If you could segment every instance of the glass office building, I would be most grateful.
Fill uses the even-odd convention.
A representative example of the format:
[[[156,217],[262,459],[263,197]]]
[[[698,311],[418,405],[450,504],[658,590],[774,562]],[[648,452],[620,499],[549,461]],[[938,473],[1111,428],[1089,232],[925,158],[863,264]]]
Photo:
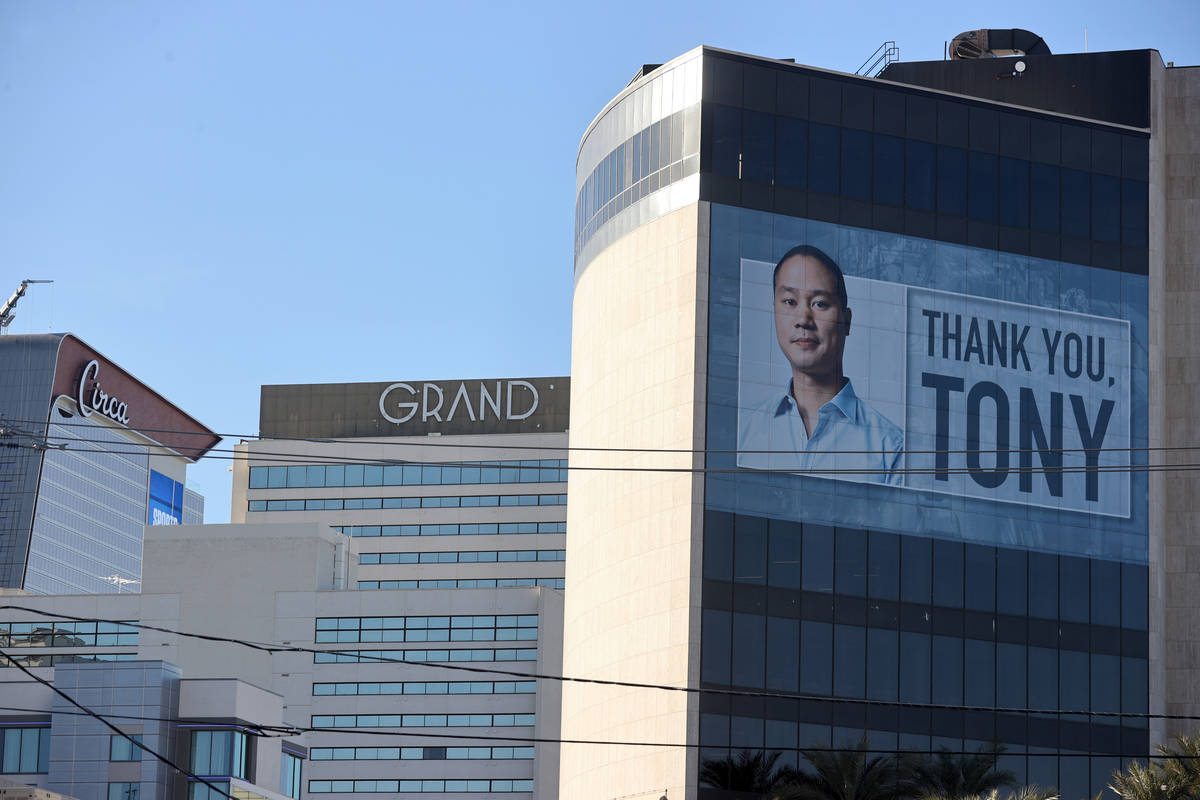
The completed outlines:
[[[893,65],[877,80],[703,47],[643,72],[593,120],[580,146],[577,174],[572,441],[610,450],[577,455],[571,466],[620,467],[571,475],[564,672],[692,688],[675,696],[633,687],[564,689],[564,737],[681,742],[689,747],[610,751],[567,746],[563,749],[562,796],[607,798],[666,786],[686,797],[726,797],[697,779],[702,762],[748,751],[780,751],[780,764],[797,762],[797,748],[867,744],[881,752],[1004,748],[999,763],[1020,781],[1060,787],[1063,797],[1094,797],[1128,756],[1147,753],[1164,728],[1146,717],[1190,696],[1161,677],[1172,669],[1155,630],[1185,641],[1187,621],[1172,612],[1163,553],[1182,532],[1165,521],[1188,506],[1152,458],[1173,423],[1161,391],[1184,378],[1164,359],[1196,349],[1186,336],[1156,333],[1188,318],[1183,303],[1164,309],[1160,298],[1196,256],[1160,213],[1171,178],[1167,154],[1199,149],[1171,119],[1168,97],[1194,94],[1200,70],[1166,69],[1155,51],[1019,58]]]
[[[145,525],[197,524],[203,521],[203,497],[186,489],[186,467],[218,443],[218,436],[81,340],[70,334],[7,336],[0,338],[0,446],[0,584],[40,594],[136,592],[141,576],[143,532]]]

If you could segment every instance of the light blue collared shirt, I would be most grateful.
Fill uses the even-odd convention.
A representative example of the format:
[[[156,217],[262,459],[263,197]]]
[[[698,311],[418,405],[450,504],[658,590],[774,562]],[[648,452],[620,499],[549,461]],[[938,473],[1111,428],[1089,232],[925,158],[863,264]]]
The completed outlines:
[[[739,467],[804,472],[822,477],[864,482],[875,482],[898,486],[903,484],[903,475],[895,470],[901,466],[905,438],[901,429],[857,397],[849,381],[832,399],[820,407],[813,435],[809,437],[792,393],[792,384],[790,380],[782,393],[775,395],[756,408],[749,410],[742,426],[737,463]]]

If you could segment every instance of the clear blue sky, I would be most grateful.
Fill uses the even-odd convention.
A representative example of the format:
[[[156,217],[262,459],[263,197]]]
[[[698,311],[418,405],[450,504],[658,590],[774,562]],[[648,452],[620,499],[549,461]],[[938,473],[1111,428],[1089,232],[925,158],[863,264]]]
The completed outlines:
[[[1200,0],[975,3],[791,2],[416,3],[412,2],[59,2],[1,0],[0,22],[0,295],[7,296],[21,278],[52,278],[55,285],[34,287],[21,303],[11,333],[73,331],[214,429],[224,433],[256,433],[260,384],[569,374],[574,160],[580,136],[597,111],[628,82],[640,64],[663,62],[701,43],[851,72],[884,40],[896,40],[904,60],[941,59],[944,41],[969,28],[1025,27],[1042,35],[1055,53],[1083,51],[1086,26],[1090,51],[1154,47],[1179,65],[1200,63]],[[207,522],[228,521],[230,484],[226,461],[192,466],[189,483],[207,496]]]

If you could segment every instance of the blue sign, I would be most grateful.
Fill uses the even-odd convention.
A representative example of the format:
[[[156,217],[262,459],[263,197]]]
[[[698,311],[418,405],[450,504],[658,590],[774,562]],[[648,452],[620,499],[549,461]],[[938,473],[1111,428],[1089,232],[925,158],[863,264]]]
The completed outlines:
[[[147,515],[147,525],[177,525],[182,524],[183,509],[183,484],[176,481],[156,471],[151,470],[150,475],[149,500]]]

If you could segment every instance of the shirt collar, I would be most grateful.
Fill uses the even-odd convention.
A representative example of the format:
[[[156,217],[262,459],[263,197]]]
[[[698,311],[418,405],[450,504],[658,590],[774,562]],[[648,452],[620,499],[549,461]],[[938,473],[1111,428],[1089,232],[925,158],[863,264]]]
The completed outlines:
[[[846,418],[852,421],[858,421],[858,409],[859,401],[848,378],[842,389],[829,401],[821,407],[821,411],[831,407],[842,413]],[[785,387],[774,414],[777,417],[785,415],[794,411],[796,407],[792,391],[794,387],[790,379]]]

